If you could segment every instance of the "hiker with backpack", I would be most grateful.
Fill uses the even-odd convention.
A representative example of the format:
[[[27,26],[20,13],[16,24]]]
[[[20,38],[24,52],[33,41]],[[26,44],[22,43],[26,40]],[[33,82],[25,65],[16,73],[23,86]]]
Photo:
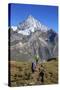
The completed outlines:
[[[39,68],[40,72],[39,74],[39,78],[40,80],[42,85],[44,82],[44,68],[42,64],[40,70]]]
[[[31,66],[32,72],[32,74],[35,70],[36,66],[34,62],[32,62],[32,68]]]

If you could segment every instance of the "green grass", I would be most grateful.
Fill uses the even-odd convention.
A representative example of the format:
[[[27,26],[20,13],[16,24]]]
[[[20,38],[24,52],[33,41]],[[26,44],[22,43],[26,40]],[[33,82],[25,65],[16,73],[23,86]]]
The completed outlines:
[[[44,84],[43,82],[44,85],[51,84],[57,84],[58,82],[58,60],[53,60],[51,61],[39,64],[38,65],[34,73],[32,73],[31,68],[31,62],[28,62],[24,61],[26,62],[16,61],[10,61],[10,74],[11,72],[10,78],[11,82],[11,86],[18,86],[31,85],[40,85],[41,83],[41,81],[39,79],[39,71],[40,73],[39,68],[41,68],[41,64],[42,64],[45,72],[44,73]]]

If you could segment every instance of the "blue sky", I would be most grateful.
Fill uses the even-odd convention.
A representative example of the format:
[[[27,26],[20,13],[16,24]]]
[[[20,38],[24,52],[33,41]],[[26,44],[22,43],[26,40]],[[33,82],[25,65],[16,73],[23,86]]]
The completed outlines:
[[[47,28],[53,28],[53,30],[57,32],[58,30],[58,7],[56,6],[48,6],[44,5],[46,6],[41,5],[37,5],[23,4],[9,4],[8,7],[9,13],[7,14],[11,16],[9,16],[9,22],[11,23],[8,23],[12,26],[16,26],[21,22],[25,20],[29,15],[31,15],[35,18],[37,19],[43,24],[47,26],[49,27]]]

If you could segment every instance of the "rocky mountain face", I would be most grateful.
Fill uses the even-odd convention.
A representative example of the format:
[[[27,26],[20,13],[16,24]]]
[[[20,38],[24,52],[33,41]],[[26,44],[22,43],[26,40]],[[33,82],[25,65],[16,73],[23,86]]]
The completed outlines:
[[[36,19],[30,15],[26,20],[21,23],[19,23],[16,30],[12,30],[14,29],[10,28],[10,46],[11,60],[34,60],[34,56],[37,55],[39,56],[39,60],[42,61],[44,61],[50,58],[57,57],[58,55],[58,34],[54,31],[52,29],[48,30],[48,28],[44,25],[42,24]]]

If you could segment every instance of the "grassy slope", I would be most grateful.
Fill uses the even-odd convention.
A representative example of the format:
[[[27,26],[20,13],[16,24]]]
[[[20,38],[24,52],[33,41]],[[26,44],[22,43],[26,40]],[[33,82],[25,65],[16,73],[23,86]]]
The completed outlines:
[[[11,73],[11,78],[10,76],[11,80],[11,86],[16,86],[29,85],[41,84],[41,81],[39,79],[39,68],[41,68],[41,64],[38,64],[34,73],[32,73],[31,68],[31,62],[24,62],[14,61],[9,62],[11,63],[11,67],[10,71]],[[57,84],[58,82],[58,61],[57,60],[53,60],[48,62],[42,63],[45,73],[44,76],[44,84],[43,82],[44,86],[46,84]]]

